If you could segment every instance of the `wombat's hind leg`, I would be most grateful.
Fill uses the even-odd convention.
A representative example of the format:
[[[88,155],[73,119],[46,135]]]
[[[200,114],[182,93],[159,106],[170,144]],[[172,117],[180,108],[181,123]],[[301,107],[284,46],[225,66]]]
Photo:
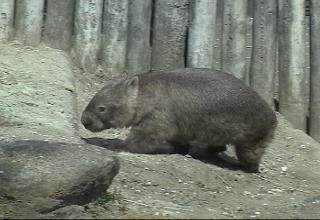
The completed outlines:
[[[244,171],[254,173],[258,173],[259,171],[259,166],[262,156],[264,153],[264,148],[258,145],[247,147],[249,146],[236,146],[236,154],[241,166]]]

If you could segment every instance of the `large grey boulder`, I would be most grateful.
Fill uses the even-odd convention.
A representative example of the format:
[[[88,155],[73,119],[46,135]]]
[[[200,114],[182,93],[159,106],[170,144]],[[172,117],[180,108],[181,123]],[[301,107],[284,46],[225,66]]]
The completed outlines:
[[[0,212],[4,217],[31,216],[35,213],[46,213],[64,206],[75,204],[82,205],[87,203],[97,198],[105,193],[111,183],[112,179],[119,172],[119,164],[118,159],[114,157],[110,151],[90,145],[72,144],[54,142],[38,141],[30,141],[0,142]]]

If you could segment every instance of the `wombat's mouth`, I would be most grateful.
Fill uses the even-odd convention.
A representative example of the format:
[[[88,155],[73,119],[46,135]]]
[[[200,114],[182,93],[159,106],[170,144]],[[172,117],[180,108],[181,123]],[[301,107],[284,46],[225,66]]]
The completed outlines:
[[[87,128],[85,129],[89,130],[94,133],[100,132],[106,129],[107,128]]]
[[[86,127],[86,129],[91,131],[92,132],[97,133],[95,132],[100,132],[104,130],[112,128],[110,127],[112,126],[108,124],[104,124],[100,123],[102,124],[98,126],[90,126]]]
[[[100,132],[104,130],[108,129],[112,127],[110,123],[106,123],[101,121],[97,121],[94,123],[86,123],[88,124],[83,123],[84,127],[88,130],[95,133],[96,132]]]

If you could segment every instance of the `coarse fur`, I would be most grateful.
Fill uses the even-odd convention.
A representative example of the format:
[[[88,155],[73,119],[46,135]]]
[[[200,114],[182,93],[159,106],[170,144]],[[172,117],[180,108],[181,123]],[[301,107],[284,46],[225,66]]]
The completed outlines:
[[[198,143],[212,148],[223,149],[228,143],[235,146],[237,156],[244,170],[251,172],[258,172],[259,164],[267,142],[271,138],[277,123],[275,113],[268,105],[254,90],[247,86],[240,80],[230,74],[215,70],[195,68],[184,68],[171,71],[154,71],[133,76],[126,79],[110,81],[95,95],[86,108],[82,116],[82,123],[88,129],[94,132],[114,127],[123,127],[132,126],[131,130],[123,145],[116,149],[136,153],[174,153],[177,146],[187,148],[190,143]]]

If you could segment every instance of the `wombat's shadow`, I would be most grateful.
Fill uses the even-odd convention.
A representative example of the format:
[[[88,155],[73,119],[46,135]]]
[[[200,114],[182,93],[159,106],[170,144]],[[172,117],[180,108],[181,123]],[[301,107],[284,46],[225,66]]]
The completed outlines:
[[[224,168],[232,170],[240,170],[239,162],[234,158],[230,156],[224,152],[218,152],[220,153],[216,153],[201,155],[195,155],[191,154],[190,156],[195,159],[197,159],[205,163],[211,164]],[[97,137],[85,138],[82,137],[81,139],[88,144],[89,144],[105,148],[110,150],[114,149],[113,146],[123,143],[123,140],[119,139],[106,139]],[[176,148],[176,150],[173,154],[180,154],[186,156],[190,153],[187,148],[187,150],[181,150],[181,148]]]

